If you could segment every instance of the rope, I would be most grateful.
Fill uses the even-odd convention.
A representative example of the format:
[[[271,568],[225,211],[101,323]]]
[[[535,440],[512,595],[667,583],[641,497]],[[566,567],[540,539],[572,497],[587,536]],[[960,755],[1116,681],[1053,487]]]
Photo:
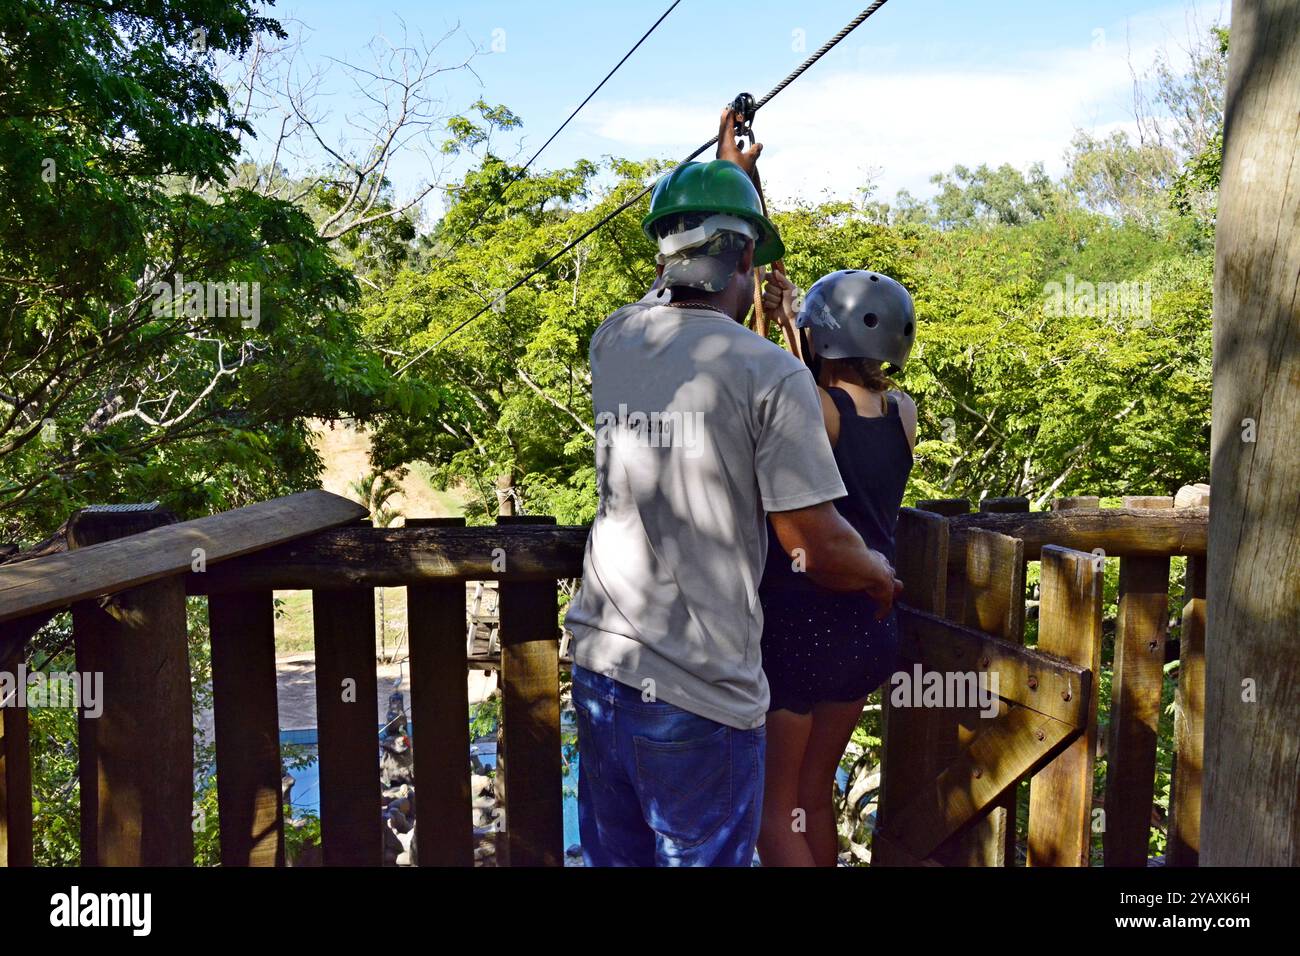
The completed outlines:
[[[522,179],[534,162],[618,70],[679,4],[682,0],[675,0],[571,113],[493,199],[461,233],[449,249],[435,260],[434,265],[445,261],[458,249],[464,240],[483,220],[485,216],[503,200],[515,183]]]
[[[463,321],[432,345],[427,347],[399,368],[395,375],[400,376],[413,364],[440,346],[465,327],[492,309],[514,291],[539,274],[598,230],[639,201],[653,190],[655,183],[651,183],[584,232],[468,318]],[[875,0],[756,103],[755,113],[769,102],[885,4],[888,0]],[[678,165],[692,161],[719,141],[716,135],[682,160]]]

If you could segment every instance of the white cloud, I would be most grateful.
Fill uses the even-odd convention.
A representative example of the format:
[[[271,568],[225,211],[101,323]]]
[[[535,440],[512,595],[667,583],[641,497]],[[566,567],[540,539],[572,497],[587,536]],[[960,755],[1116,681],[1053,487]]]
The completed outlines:
[[[901,187],[922,196],[934,193],[928,177],[959,162],[967,165],[1012,163],[1020,168],[1041,160],[1054,175],[1062,170],[1065,150],[1078,127],[1099,133],[1127,124],[1132,90],[1130,64],[1143,71],[1162,48],[1175,57],[1190,29],[1202,30],[1219,18],[1220,4],[1212,1],[1189,11],[1155,11],[1101,28],[1074,45],[1051,50],[1023,51],[977,69],[894,68],[902,59],[898,50],[863,47],[822,63],[760,112],[757,124],[765,146],[761,167],[773,198],[853,197],[859,187],[874,177],[880,198],[891,199]],[[709,131],[716,122],[719,104],[659,98],[648,102],[626,102],[590,107],[585,119],[590,132],[608,142],[610,152],[626,155],[685,155],[704,138],[695,134],[684,140],[682,130]]]

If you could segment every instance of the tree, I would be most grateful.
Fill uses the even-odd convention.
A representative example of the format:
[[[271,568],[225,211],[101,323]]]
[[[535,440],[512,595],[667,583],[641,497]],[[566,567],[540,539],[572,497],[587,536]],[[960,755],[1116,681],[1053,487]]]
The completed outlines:
[[[314,484],[319,463],[307,440],[304,417],[370,413],[385,402],[411,410],[427,407],[430,396],[388,374],[380,357],[363,349],[355,325],[356,283],[302,207],[228,182],[248,122],[236,113],[214,71],[215,55],[242,56],[262,37],[283,36],[277,22],[256,15],[250,0],[214,5],[196,0],[125,0],[109,5],[17,0],[0,11],[0,403],[0,518],[7,540],[41,536],[86,500],[162,500],[182,514],[203,513]]]
[[[376,527],[389,527],[401,515],[396,509],[390,506],[391,500],[402,492],[397,479],[393,474],[375,469],[353,481],[348,488],[369,511],[372,524]],[[381,656],[386,659],[386,611],[385,588],[378,588]]]

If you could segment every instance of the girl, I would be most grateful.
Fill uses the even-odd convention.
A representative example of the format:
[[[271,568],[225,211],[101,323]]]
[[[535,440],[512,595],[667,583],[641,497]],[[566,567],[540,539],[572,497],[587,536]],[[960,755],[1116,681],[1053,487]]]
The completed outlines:
[[[895,670],[899,637],[893,613],[878,621],[876,603],[864,594],[829,591],[799,574],[799,561],[785,553],[769,527],[769,553],[760,593],[764,616],[761,656],[770,687],[764,803],[758,850],[764,866],[836,866],[838,839],[833,807],[834,775],[868,697]],[[903,367],[916,336],[912,299],[904,287],[887,276],[863,270],[845,270],[822,277],[810,290],[796,319],[792,304],[793,286],[781,273],[770,273],[762,300],[766,312],[777,315],[788,347],[811,366],[821,394],[825,427],[848,494],[834,504],[869,546],[895,561],[894,530],[911,465],[916,428],[916,404],[902,391],[891,391],[881,363]]]

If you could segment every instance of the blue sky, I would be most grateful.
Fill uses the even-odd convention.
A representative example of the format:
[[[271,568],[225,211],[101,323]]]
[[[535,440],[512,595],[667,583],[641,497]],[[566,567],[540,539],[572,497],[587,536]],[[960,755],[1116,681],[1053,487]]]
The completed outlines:
[[[1227,20],[1229,4],[1220,0],[982,0],[892,0],[760,114],[756,125],[765,150],[762,168],[768,191],[777,201],[851,195],[869,180],[887,200],[900,188],[928,196],[930,176],[959,162],[1024,165],[1040,159],[1055,173],[1076,127],[1099,133],[1131,124],[1131,65],[1141,73],[1162,49],[1176,60],[1190,33]],[[480,49],[472,70],[443,74],[437,88],[448,109],[460,110],[478,97],[506,105],[525,121],[518,136],[496,146],[500,153],[530,155],[671,1],[576,3],[569,0],[419,3],[414,0],[281,0],[271,14],[305,27],[301,63],[329,67],[331,58],[366,64],[365,42],[378,33],[399,40],[403,28],[432,40],[458,27],[439,50],[449,63]],[[552,167],[602,155],[678,157],[712,135],[720,106],[742,89],[761,95],[862,8],[852,0],[812,0],[726,4],[711,0],[684,0],[537,162]],[[358,108],[335,67],[322,105],[336,122]],[[399,194],[428,174],[429,162],[411,154],[392,168]]]

